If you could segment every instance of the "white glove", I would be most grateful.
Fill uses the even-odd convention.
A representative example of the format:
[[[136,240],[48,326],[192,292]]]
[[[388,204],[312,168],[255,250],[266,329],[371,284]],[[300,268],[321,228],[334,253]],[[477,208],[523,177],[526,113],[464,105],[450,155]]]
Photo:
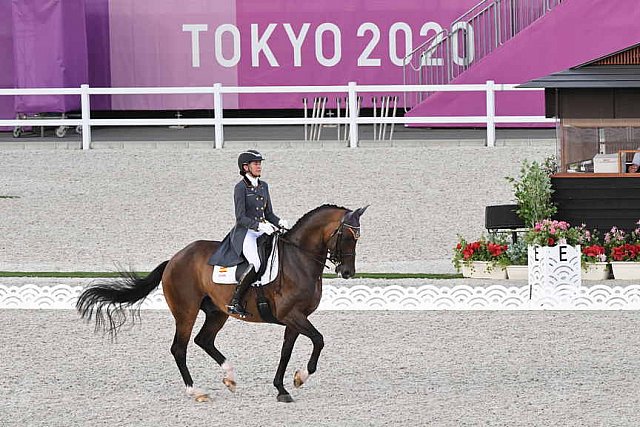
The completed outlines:
[[[260,231],[268,235],[269,235],[273,234],[276,229],[271,223],[265,222],[260,222],[258,225],[258,231]]]
[[[278,224],[280,228],[283,228],[287,230],[291,228],[290,227],[289,222],[281,218]]]

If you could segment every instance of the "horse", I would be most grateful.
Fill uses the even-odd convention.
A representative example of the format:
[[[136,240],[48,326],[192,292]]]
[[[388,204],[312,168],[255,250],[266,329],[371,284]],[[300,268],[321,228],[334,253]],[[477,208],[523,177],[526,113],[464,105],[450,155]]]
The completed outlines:
[[[198,401],[206,401],[210,396],[203,390],[195,387],[186,362],[187,347],[200,309],[205,315],[205,322],[193,341],[220,365],[224,372],[222,383],[233,393],[236,389],[234,367],[215,345],[216,336],[230,316],[249,322],[263,323],[270,321],[262,317],[257,307],[257,291],[253,286],[245,297],[249,315],[243,318],[228,313],[227,304],[234,290],[234,286],[214,283],[212,279],[213,266],[208,264],[208,259],[220,245],[219,241],[198,240],[186,246],[167,261],[161,263],[144,278],[132,272],[120,272],[120,278],[95,282],[84,289],[79,296],[76,307],[81,317],[89,321],[94,318],[96,331],[110,332],[113,339],[127,319],[127,309],[131,309],[134,315],[139,315],[140,304],[161,282],[165,300],[175,320],[175,335],[170,349],[182,377],[188,395]],[[279,253],[279,270],[275,279],[261,289],[273,312],[271,322],[286,326],[279,364],[273,382],[278,392],[277,402],[293,402],[283,383],[284,376],[296,339],[302,334],[311,340],[313,347],[306,369],[295,370],[293,384],[295,388],[300,388],[316,370],[319,357],[324,345],[324,337],[307,318],[320,304],[322,292],[322,275],[327,259],[334,264],[336,273],[343,278],[352,278],[355,273],[356,244],[360,236],[360,217],[369,206],[352,211],[343,207],[325,204],[314,209],[302,216],[290,230],[281,231],[277,242]]]

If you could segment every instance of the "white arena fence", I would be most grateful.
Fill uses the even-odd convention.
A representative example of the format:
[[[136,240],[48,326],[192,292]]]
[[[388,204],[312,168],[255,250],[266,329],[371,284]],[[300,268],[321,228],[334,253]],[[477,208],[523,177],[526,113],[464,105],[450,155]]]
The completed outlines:
[[[640,284],[611,285],[598,284],[580,286],[569,302],[560,293],[537,301],[530,299],[532,288],[527,284],[492,284],[481,286],[472,286],[465,284],[442,285],[428,284],[404,284],[391,281],[387,284],[372,285],[368,284],[346,285],[327,283],[323,284],[323,294],[318,310],[354,310],[358,311],[377,310],[411,311],[424,310],[497,310],[505,311],[540,310],[640,310]],[[0,285],[0,309],[74,309],[78,296],[84,287],[77,280],[65,283],[61,281],[42,283],[32,282]],[[164,310],[168,309],[160,287],[150,294],[141,305],[141,309]]]
[[[81,99],[81,119],[55,118],[37,120],[37,126],[66,126],[71,127],[82,126],[82,149],[91,149],[91,126],[147,126],[202,125],[214,127],[214,147],[218,149],[224,147],[224,135],[223,126],[228,125],[298,125],[309,124],[332,125],[343,124],[349,126],[349,146],[353,148],[358,147],[358,124],[418,124],[422,123],[443,124],[477,123],[486,124],[487,132],[486,146],[495,146],[495,123],[554,123],[556,119],[549,119],[542,116],[496,116],[495,99],[495,91],[540,91],[544,89],[536,88],[519,88],[514,84],[497,84],[491,80],[483,84],[409,85],[359,85],[352,81],[348,85],[326,86],[248,86],[244,87],[224,86],[218,83],[210,87],[158,87],[94,88],[84,84],[79,88],[56,88],[0,89],[0,96],[39,95],[79,95]],[[394,93],[396,92],[486,92],[486,116],[394,117],[358,117],[358,93]],[[349,114],[345,117],[259,118],[223,118],[223,94],[267,94],[269,93],[330,93],[347,94]],[[173,118],[165,119],[92,119],[90,115],[91,108],[90,95],[135,95],[137,94],[211,94],[213,98],[214,118],[190,119]],[[34,126],[34,121],[27,119],[0,120],[0,126]]]

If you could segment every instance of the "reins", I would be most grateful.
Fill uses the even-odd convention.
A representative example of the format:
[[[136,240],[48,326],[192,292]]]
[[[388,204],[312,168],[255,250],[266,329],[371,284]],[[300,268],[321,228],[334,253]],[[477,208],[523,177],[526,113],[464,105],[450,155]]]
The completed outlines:
[[[324,266],[325,268],[329,269],[331,268],[325,264],[328,259],[335,267],[342,263],[345,256],[355,256],[355,253],[343,253],[340,249],[340,245],[343,233],[343,227],[346,227],[353,235],[356,241],[360,236],[360,226],[353,226],[344,222],[345,217],[343,217],[339,226],[334,231],[329,238],[329,242],[335,235],[336,241],[333,249],[328,248],[328,254],[326,258],[322,260],[316,257],[315,254],[309,251],[290,240],[285,238],[280,233],[279,237],[282,241],[295,247],[304,253],[314,261]]]
[[[280,234],[279,239],[283,241],[285,243],[293,246],[300,250],[300,251],[304,253],[314,261],[320,264],[322,264],[325,268],[330,269],[330,267],[326,265],[326,260],[330,258],[328,256],[323,260],[320,259],[315,256],[315,254],[303,248],[289,239],[284,238],[282,234]]]

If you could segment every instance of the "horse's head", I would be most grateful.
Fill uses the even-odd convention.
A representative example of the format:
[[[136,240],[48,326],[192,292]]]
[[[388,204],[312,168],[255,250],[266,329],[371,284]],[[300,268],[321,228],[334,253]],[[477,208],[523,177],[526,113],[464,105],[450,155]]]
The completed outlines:
[[[330,254],[329,258],[336,266],[336,273],[341,277],[347,279],[354,276],[356,272],[355,263],[355,250],[357,242],[360,236],[360,216],[365,212],[369,205],[352,211],[346,212],[342,218],[339,225],[331,235],[328,242],[328,246]]]

